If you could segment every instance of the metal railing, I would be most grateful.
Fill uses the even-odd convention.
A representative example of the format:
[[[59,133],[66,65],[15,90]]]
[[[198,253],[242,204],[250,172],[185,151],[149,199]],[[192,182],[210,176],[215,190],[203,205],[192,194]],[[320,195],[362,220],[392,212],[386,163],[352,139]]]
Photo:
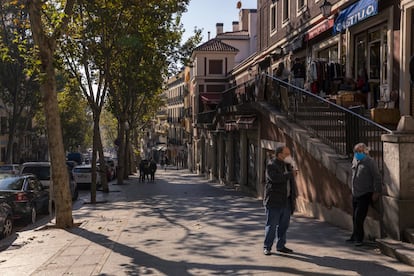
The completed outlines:
[[[309,131],[312,136],[318,138],[333,148],[338,154],[342,155],[346,158],[351,158],[353,154],[353,148],[356,143],[363,142],[370,148],[370,155],[376,160],[381,171],[383,170],[383,144],[381,140],[381,135],[391,133],[393,131],[376,123],[364,116],[365,110],[362,106],[358,106],[346,108],[327,99],[311,93],[304,89],[299,88],[272,76],[262,74],[258,79],[230,88],[223,93],[223,99],[219,106],[223,108],[235,105],[257,101],[265,101],[270,102],[283,114],[289,119]]]
[[[203,112],[197,114],[197,124],[210,124],[212,123],[215,116],[217,112],[215,111],[217,110],[213,110],[209,111]]]

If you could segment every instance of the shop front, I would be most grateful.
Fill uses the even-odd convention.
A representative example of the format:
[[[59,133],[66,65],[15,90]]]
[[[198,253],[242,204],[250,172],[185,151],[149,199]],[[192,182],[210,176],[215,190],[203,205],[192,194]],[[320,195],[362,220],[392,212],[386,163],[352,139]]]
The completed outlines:
[[[330,18],[322,21],[307,31],[305,36],[305,40],[308,45],[307,64],[307,82],[310,92],[323,96],[336,94],[340,83],[343,82],[345,70],[344,66],[346,59],[344,54],[345,50],[344,46],[346,37],[340,33],[333,36],[332,34],[334,19]]]
[[[347,58],[346,63],[346,75],[353,79],[355,85],[354,89],[363,94],[366,108],[395,108],[395,99],[391,97],[391,91],[397,88],[393,86],[393,70],[394,62],[392,54],[395,48],[399,43],[394,40],[394,25],[393,27],[394,15],[393,6],[385,7],[379,6],[377,0],[361,0],[341,11],[335,21],[334,28],[334,33],[340,32],[344,32],[347,38],[346,49],[344,53]]]
[[[337,103],[346,107],[362,105],[369,109],[376,108],[383,110],[390,111],[390,121],[378,123],[394,124],[399,120],[398,99],[398,68],[394,68],[394,64],[399,64],[395,58],[394,51],[399,48],[398,30],[394,30],[396,18],[399,14],[395,12],[393,5],[378,4],[378,0],[361,0],[341,9],[335,17],[324,20],[307,31],[305,40],[308,45],[308,70],[307,79],[310,92],[328,97]]]

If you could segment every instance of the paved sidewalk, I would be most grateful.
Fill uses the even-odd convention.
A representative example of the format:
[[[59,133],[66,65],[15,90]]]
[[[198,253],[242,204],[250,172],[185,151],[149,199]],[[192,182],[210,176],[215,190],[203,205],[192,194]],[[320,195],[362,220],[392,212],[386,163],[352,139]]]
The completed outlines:
[[[244,194],[207,181],[186,171],[180,170],[158,170],[156,183],[139,183],[137,177],[132,177],[123,185],[110,185],[110,194],[98,193],[98,200],[107,202],[94,205],[81,203],[90,199],[86,196],[75,204],[74,219],[81,226],[67,231],[40,226],[22,231],[16,235],[0,242],[0,246],[9,246],[0,253],[0,275],[172,275],[382,275],[414,275],[414,267],[403,264],[381,254],[374,244],[361,247],[355,247],[344,242],[349,233],[323,222],[299,215],[293,216],[288,235],[288,247],[294,250],[294,254],[275,254],[264,257],[262,250],[264,227],[264,211],[260,201]]]

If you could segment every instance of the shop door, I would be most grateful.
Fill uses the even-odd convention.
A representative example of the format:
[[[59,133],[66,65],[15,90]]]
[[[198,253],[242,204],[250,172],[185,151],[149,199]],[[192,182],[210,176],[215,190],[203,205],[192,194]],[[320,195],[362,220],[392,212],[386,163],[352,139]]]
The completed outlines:
[[[387,48],[388,50],[387,29],[387,25],[383,25],[373,28],[356,35],[355,56],[355,79],[362,68],[367,70],[370,87],[371,96],[369,102],[371,101],[371,106],[375,107],[380,100],[385,101],[389,100],[388,75],[388,55]]]

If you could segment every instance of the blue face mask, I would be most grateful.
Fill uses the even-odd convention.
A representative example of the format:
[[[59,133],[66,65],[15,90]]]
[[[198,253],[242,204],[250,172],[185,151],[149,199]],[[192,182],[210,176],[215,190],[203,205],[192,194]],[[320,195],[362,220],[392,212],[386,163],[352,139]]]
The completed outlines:
[[[366,154],[364,153],[356,152],[354,155],[355,159],[359,161],[365,158],[366,156]]]

